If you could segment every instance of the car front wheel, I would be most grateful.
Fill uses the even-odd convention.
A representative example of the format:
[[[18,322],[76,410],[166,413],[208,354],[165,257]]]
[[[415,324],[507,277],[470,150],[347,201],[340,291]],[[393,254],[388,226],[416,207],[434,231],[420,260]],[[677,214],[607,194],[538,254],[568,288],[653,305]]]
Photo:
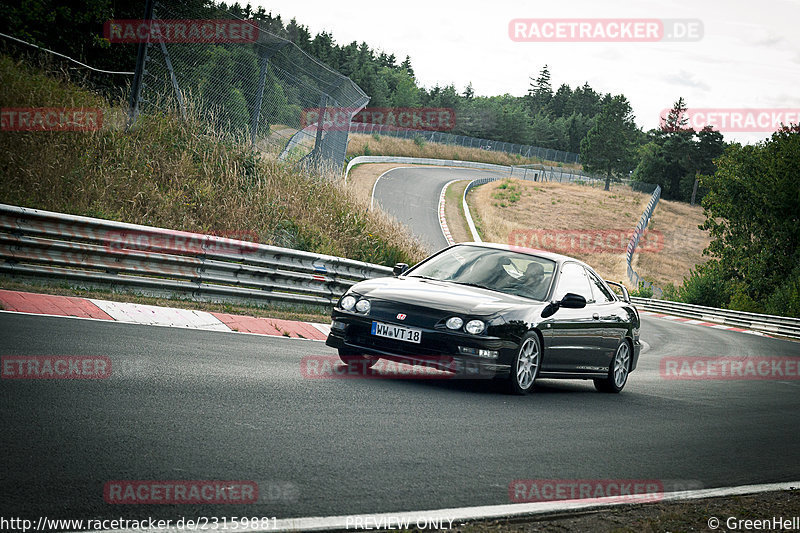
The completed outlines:
[[[542,353],[539,339],[536,334],[531,332],[524,337],[521,343],[517,354],[511,367],[511,371],[508,380],[508,388],[510,393],[522,395],[526,394],[532,390],[540,369]]]
[[[630,370],[631,358],[630,346],[626,340],[623,340],[618,348],[612,361],[609,367],[608,378],[594,380],[594,385],[599,392],[618,393],[625,387]]]

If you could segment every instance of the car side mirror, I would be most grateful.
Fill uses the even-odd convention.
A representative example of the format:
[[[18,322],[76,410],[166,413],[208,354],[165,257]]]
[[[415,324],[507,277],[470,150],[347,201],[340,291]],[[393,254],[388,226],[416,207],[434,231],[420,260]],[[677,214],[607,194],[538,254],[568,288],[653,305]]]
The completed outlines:
[[[543,309],[541,314],[542,318],[547,318],[553,315],[560,308],[565,308],[578,309],[586,307],[586,300],[583,296],[573,293],[568,293],[558,302],[555,301],[551,302]]]
[[[393,274],[394,276],[398,276],[402,275],[405,271],[407,271],[409,267],[408,264],[404,263],[398,263],[394,265],[393,270]]]
[[[585,307],[587,302],[584,296],[573,293],[567,293],[563,298],[560,303],[560,307],[567,308],[576,309],[580,309]]]

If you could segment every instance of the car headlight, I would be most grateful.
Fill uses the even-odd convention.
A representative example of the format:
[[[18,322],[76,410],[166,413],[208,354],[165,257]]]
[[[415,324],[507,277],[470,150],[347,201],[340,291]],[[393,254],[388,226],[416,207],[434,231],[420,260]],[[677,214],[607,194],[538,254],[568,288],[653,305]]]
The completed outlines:
[[[356,303],[355,297],[348,295],[341,299],[340,304],[341,308],[348,311],[353,309]]]
[[[459,317],[450,317],[446,322],[446,328],[453,330],[460,330],[463,325],[463,320]]]
[[[480,320],[472,320],[467,323],[465,328],[467,332],[475,335],[479,334],[484,331],[485,326],[484,322]]]
[[[355,308],[358,312],[366,314],[370,312],[371,305],[369,301],[370,300],[362,299],[355,304]]]

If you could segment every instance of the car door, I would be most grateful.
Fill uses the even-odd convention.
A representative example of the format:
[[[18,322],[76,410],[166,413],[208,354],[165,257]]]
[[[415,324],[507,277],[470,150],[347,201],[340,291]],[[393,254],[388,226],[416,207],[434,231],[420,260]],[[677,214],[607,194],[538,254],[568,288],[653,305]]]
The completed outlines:
[[[544,325],[545,334],[549,340],[542,367],[542,371],[561,372],[586,372],[592,370],[588,367],[597,366],[600,357],[598,353],[601,348],[602,329],[597,320],[593,318],[594,310],[593,294],[587,273],[582,265],[574,262],[566,262],[562,264],[553,299],[555,301],[561,300],[565,294],[572,293],[580,295],[587,299],[587,306],[582,309],[559,308]]]
[[[596,352],[597,357],[592,364],[600,368],[608,368],[615,352],[627,330],[627,325],[621,308],[622,304],[613,294],[613,293],[596,273],[590,269],[587,270],[594,298],[592,318],[598,322],[601,334],[600,341],[600,350]]]

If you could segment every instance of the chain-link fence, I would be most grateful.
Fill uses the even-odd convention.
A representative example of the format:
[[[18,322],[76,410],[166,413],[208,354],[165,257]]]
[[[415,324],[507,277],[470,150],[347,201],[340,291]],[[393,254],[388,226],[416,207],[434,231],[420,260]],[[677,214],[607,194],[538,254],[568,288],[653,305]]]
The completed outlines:
[[[317,128],[315,124],[304,124],[305,109],[334,108],[351,110],[354,115],[370,100],[354,82],[311,57],[291,42],[269,32],[264,21],[246,20],[230,9],[193,2],[185,3],[178,0],[165,0],[152,3],[152,20],[175,24],[188,23],[189,28],[201,21],[216,20],[240,21],[253,26],[241,25],[221,39],[217,36],[205,40],[201,32],[194,42],[171,38],[166,31],[156,36],[150,31],[144,54],[140,96],[133,101],[134,114],[176,109],[185,116],[191,113],[208,121],[217,132],[244,137],[259,150],[272,153],[284,159],[299,161],[318,170],[322,167],[341,169],[345,161],[348,133],[347,128]]]
[[[460,135],[455,135],[438,131],[428,131],[400,128],[377,124],[353,122],[350,127],[350,133],[375,134],[410,139],[419,138],[428,142],[462,146],[472,148],[502,152],[523,157],[536,158],[541,160],[571,164],[580,164],[579,154],[559,150],[527,145],[523,145]]]

